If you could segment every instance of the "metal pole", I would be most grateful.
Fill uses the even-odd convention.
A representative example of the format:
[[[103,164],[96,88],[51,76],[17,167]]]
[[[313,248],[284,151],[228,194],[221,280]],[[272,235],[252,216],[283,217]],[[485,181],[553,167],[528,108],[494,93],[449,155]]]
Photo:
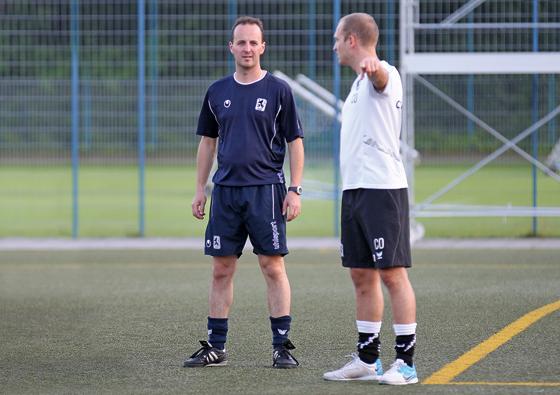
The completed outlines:
[[[144,237],[145,220],[144,216],[145,212],[145,0],[137,0],[137,38],[138,42],[137,55],[137,70],[138,86],[137,103],[138,143],[139,188],[139,227],[138,232],[140,237]]]
[[[389,64],[394,65],[395,57],[395,47],[394,42],[395,32],[394,27],[395,9],[394,0],[386,0],[387,12],[387,60]]]
[[[548,112],[549,111],[557,106],[556,81],[556,75],[550,75],[548,79]],[[548,128],[548,140],[552,148],[557,140],[557,121],[558,120],[554,119],[550,121]]]
[[[408,72],[406,61],[406,54],[414,54],[414,33],[413,28],[414,22],[414,4],[409,0],[400,0],[399,23],[399,46],[400,62],[399,69],[401,76],[403,87],[402,126],[401,129],[401,140],[405,141],[412,150],[415,146],[414,127],[414,75]],[[409,204],[412,208],[415,204],[415,175],[414,160],[405,156],[404,161],[408,185]]]
[[[307,76],[314,81],[316,80],[316,50],[317,52],[316,43],[316,0],[308,0],[308,47]],[[308,128],[307,132],[313,132],[317,131],[317,110],[312,106],[309,110],[308,123]]]
[[[228,21],[229,25],[230,29],[233,25],[237,17],[237,1],[235,0],[228,0]],[[228,72],[229,74],[233,74],[235,70],[235,65],[232,56],[228,57]]]
[[[471,73],[467,77],[467,108],[469,112],[474,113],[474,77]],[[474,48],[473,37],[473,30],[470,26],[467,32],[467,46],[468,52],[473,52]],[[469,145],[472,144],[474,132],[474,126],[473,122],[469,119],[467,119],[467,133]],[[468,16],[468,21],[470,25],[475,21],[472,12]]]
[[[79,114],[80,98],[79,81],[80,83],[79,68],[79,46],[80,42],[79,37],[80,33],[79,16],[79,0],[72,0],[71,5],[71,127],[72,173],[72,238],[75,239],[79,236],[79,206],[78,202],[79,188],[79,123],[80,119]]]
[[[333,190],[334,210],[334,215],[333,228],[335,237],[339,237],[339,215],[340,195],[339,191],[340,175],[340,131],[339,133],[340,124],[338,123],[339,109],[337,105],[334,105],[335,113],[333,124],[333,148],[334,178],[333,182],[334,186]],[[333,68],[334,72],[333,79],[333,91],[335,98],[335,103],[338,103],[340,96],[340,92],[341,72],[336,53],[333,52]],[[333,0],[333,26],[335,30],[341,17],[341,0]]]
[[[151,0],[150,5],[150,13],[149,17],[150,21],[150,67],[151,97],[150,120],[152,150],[156,148],[158,137],[158,33],[158,0]]]
[[[316,11],[316,0],[308,0],[308,22],[309,26],[308,31],[309,46],[308,55],[308,65],[307,69],[308,77],[315,81],[316,75]]]
[[[532,122],[533,124],[537,122],[539,113],[539,74],[534,74],[532,78]],[[532,177],[532,197],[533,201],[532,203],[533,207],[537,207],[538,193],[538,186],[537,179],[538,175],[536,166],[533,164],[531,169]],[[538,138],[538,129],[532,133],[531,138],[532,152],[533,158],[538,159],[538,147],[539,143]],[[533,27],[532,44],[534,53],[539,51],[538,44],[538,27]],[[538,6],[538,0],[533,0],[533,6],[532,23],[538,23],[538,15],[539,11]],[[536,237],[538,230],[538,217],[534,216],[532,219],[532,235]]]

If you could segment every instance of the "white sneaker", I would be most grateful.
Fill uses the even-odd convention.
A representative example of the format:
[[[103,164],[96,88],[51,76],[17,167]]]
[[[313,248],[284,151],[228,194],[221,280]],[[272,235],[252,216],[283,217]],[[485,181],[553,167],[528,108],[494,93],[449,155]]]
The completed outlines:
[[[374,364],[366,364],[365,362],[361,361],[357,353],[353,353],[349,356],[353,359],[341,368],[337,370],[325,373],[322,377],[326,380],[339,381],[362,380],[378,380],[383,373],[382,366],[380,359],[377,359]]]
[[[400,359],[396,359],[389,370],[382,375],[379,379],[379,384],[400,385],[404,385],[418,383],[418,380],[415,366],[409,367],[404,361]]]

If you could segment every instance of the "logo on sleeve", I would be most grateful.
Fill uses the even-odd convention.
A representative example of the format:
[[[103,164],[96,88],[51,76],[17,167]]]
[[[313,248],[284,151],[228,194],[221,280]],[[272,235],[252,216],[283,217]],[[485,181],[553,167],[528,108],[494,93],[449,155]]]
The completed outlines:
[[[266,99],[262,98],[258,98],[256,102],[255,110],[259,111],[264,112],[266,107],[267,101]]]

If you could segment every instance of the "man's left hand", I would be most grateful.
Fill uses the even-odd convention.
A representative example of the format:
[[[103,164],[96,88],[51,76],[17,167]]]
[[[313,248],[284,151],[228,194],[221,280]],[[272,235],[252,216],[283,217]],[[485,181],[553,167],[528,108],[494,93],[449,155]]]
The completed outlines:
[[[291,221],[300,215],[301,211],[301,199],[299,195],[294,192],[288,192],[284,200],[282,210],[282,214],[286,216],[287,221]]]

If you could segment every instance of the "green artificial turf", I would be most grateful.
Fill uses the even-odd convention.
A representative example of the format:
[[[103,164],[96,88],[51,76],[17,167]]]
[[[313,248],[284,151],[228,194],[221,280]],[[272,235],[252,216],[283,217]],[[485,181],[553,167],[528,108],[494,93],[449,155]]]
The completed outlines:
[[[279,394],[468,393],[517,394],[554,393],[559,387],[463,385],[418,385],[397,389],[366,382],[336,383],[323,381],[321,373],[341,366],[355,347],[356,340],[353,291],[347,271],[340,266],[337,252],[332,250],[295,251],[286,257],[292,289],[292,340],[297,347],[294,353],[302,367],[289,371],[271,369],[271,340],[264,282],[254,256],[249,253],[243,255],[235,279],[235,300],[231,311],[228,340],[229,366],[221,368],[187,369],[181,367],[182,360],[198,348],[198,340],[206,338],[207,297],[211,271],[210,260],[197,251],[134,251],[0,252],[0,393],[122,393]],[[414,252],[414,267],[408,272],[416,292],[418,308],[418,337],[416,360],[420,381],[528,312],[560,299],[559,250],[449,250],[427,251]],[[457,377],[454,381],[497,382],[558,382],[556,335],[559,315],[557,311],[536,323]],[[390,306],[387,300],[382,333],[382,359],[387,368],[394,356]]]

